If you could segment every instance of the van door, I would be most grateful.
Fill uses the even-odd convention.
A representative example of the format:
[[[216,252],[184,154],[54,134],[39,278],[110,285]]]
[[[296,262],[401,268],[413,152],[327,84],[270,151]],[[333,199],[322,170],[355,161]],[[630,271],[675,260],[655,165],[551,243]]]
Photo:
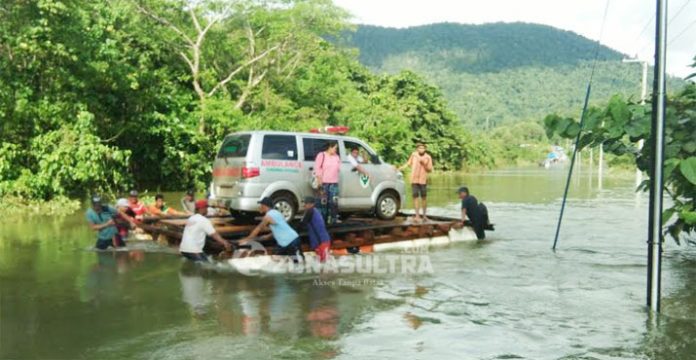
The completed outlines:
[[[346,204],[349,208],[353,208],[363,210],[370,208],[372,205],[371,197],[374,187],[383,176],[380,172],[379,161],[378,157],[370,151],[367,147],[360,143],[343,139],[342,144],[341,158],[342,162],[341,181],[341,195],[345,200]],[[353,150],[357,150],[358,155],[356,159],[358,163],[371,177],[361,174],[351,163],[348,157],[352,155]]]
[[[246,158],[251,139],[251,134],[232,134],[225,138],[219,150],[213,165],[213,189],[215,197],[220,198],[231,198],[235,197],[235,187],[242,177],[243,169],[246,165]]]
[[[269,184],[278,181],[289,181],[295,183],[301,180],[301,166],[298,153],[297,138],[295,135],[276,134],[268,134],[263,136],[263,142],[261,156],[261,170],[263,182]]]

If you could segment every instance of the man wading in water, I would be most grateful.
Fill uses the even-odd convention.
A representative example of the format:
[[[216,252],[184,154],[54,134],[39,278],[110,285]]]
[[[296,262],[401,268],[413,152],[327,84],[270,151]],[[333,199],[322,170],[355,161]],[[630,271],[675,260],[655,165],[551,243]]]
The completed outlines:
[[[458,192],[461,200],[461,210],[462,226],[467,220],[467,216],[471,223],[478,239],[480,240],[485,239],[485,233],[484,229],[488,221],[487,211],[472,194],[471,196],[467,187],[464,186],[459,188]]]
[[[416,222],[427,221],[426,213],[427,207],[427,174],[433,170],[433,164],[431,156],[426,153],[426,148],[425,144],[419,143],[416,148],[416,151],[411,154],[406,164],[398,168],[399,172],[405,168],[411,166],[411,183],[415,212],[415,216],[413,220]],[[422,219],[419,212],[419,211],[422,211]]]
[[[196,213],[187,219],[179,249],[182,256],[189,260],[196,262],[199,261],[209,261],[203,250],[205,244],[206,236],[209,236],[219,243],[229,252],[232,246],[220,236],[215,230],[210,220],[206,217],[208,210],[208,204],[206,200],[198,200],[195,204]]]
[[[97,239],[95,247],[100,250],[106,250],[109,246],[118,247],[122,247],[126,246],[125,241],[121,237],[117,228],[114,218],[118,216],[118,211],[108,206],[103,204],[100,196],[96,195],[92,197],[92,207],[87,210],[86,215],[87,220],[93,230],[98,232]]]

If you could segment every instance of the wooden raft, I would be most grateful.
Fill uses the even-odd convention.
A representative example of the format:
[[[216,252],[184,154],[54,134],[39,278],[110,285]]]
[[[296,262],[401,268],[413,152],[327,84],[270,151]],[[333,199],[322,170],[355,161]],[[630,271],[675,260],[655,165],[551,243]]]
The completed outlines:
[[[427,238],[433,238],[448,235],[449,231],[459,223],[459,219],[435,216],[429,216],[429,222],[413,222],[408,219],[408,215],[401,214],[393,220],[387,221],[364,217],[351,217],[345,222],[326,227],[332,239],[331,249],[335,254],[366,252],[372,245]],[[138,225],[158,243],[177,247],[181,240],[186,222],[186,218],[168,218],[164,219],[148,218]],[[234,244],[246,236],[255,228],[256,224],[238,224],[233,217],[210,217],[215,229],[222,237]],[[298,221],[290,223],[301,237],[303,250],[309,251],[309,240],[306,232]],[[216,254],[223,250],[219,244],[208,238],[204,249],[205,253]],[[271,252],[277,245],[274,240],[261,242]]]

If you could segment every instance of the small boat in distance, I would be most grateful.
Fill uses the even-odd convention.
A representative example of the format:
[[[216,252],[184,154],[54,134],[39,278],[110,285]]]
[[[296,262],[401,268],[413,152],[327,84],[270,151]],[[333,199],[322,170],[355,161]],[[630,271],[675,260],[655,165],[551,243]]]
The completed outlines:
[[[569,160],[563,148],[557,145],[554,145],[551,150],[547,155],[546,159],[545,159],[539,164],[545,168],[548,169],[552,166],[564,164]]]

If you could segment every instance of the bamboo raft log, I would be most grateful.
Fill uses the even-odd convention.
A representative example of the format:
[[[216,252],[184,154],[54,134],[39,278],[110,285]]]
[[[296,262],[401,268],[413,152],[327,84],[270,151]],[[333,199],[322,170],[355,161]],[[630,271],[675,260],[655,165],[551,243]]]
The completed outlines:
[[[364,217],[351,217],[347,221],[326,227],[332,239],[330,252],[334,255],[342,255],[423,247],[434,245],[443,245],[453,242],[478,240],[469,223],[462,227],[459,219],[439,216],[429,216],[428,222],[411,222],[406,214],[400,214],[394,220],[388,221]],[[146,218],[138,226],[151,236],[153,241],[163,245],[179,246],[187,218],[178,218]],[[234,244],[254,230],[255,224],[237,224],[233,217],[210,217],[215,229],[222,237]],[[302,240],[303,251],[309,251],[307,232],[295,221],[290,224],[296,229]],[[224,249],[217,243],[208,239],[204,248],[207,254],[218,254]],[[277,246],[274,240],[260,242],[271,254]]]

